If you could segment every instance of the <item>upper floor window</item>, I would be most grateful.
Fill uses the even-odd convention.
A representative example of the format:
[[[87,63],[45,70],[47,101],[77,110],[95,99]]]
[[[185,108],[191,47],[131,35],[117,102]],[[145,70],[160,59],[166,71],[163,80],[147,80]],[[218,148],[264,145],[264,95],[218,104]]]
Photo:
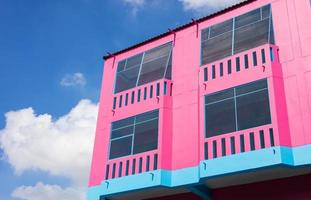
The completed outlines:
[[[172,48],[172,44],[171,42],[155,48],[134,56],[121,61],[118,63],[116,79],[115,88],[115,93],[117,93],[150,82],[164,78],[171,79],[171,69],[172,61],[171,56]]]
[[[264,44],[269,43],[274,44],[274,40],[273,27],[271,13],[271,6],[267,5],[239,16],[209,27],[203,30],[201,36],[201,64],[203,65],[238,53]]]
[[[236,87],[228,89],[205,96],[205,129],[206,137],[211,137],[223,134],[237,131],[255,127],[271,123],[271,119],[269,101],[269,97],[267,83],[267,79],[263,79],[258,81],[257,81]]]
[[[117,121],[112,123],[112,127],[110,140],[110,144],[109,159],[112,159],[129,155],[131,155],[157,149],[158,145],[158,132],[159,110],[154,110],[152,111],[137,115],[132,117]]]

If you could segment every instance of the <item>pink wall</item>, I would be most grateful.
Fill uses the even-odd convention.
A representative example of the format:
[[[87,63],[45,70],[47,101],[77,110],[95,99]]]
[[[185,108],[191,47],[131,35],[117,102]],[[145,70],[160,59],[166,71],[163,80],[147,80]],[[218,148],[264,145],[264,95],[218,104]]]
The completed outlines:
[[[270,91],[273,114],[273,120],[278,130],[280,145],[297,146],[311,143],[311,31],[311,6],[308,0],[259,0],[252,3],[199,24],[199,34],[197,38],[197,30],[195,25],[177,32],[173,49],[173,58],[172,75],[173,89],[172,96],[162,96],[158,99],[152,99],[112,111],[114,80],[118,61],[160,45],[174,40],[174,34],[170,35],[127,52],[106,60],[104,69],[95,143],[89,184],[90,186],[99,185],[105,176],[105,168],[108,161],[108,148],[111,122],[128,117],[157,108],[160,108],[159,141],[159,149],[158,147],[160,169],[179,169],[198,165],[203,158],[203,117],[202,113],[204,92],[202,92],[203,83],[200,79],[202,72],[200,68],[200,30],[214,24],[244,13],[255,8],[271,3],[273,16],[276,45],[279,49],[279,56],[281,65],[276,64],[269,64],[272,68],[264,76],[269,78],[269,83],[273,86]],[[258,72],[247,72],[247,76],[241,75],[233,75],[225,81],[221,80],[214,80],[215,87],[209,87],[209,91],[234,86],[263,76]]]

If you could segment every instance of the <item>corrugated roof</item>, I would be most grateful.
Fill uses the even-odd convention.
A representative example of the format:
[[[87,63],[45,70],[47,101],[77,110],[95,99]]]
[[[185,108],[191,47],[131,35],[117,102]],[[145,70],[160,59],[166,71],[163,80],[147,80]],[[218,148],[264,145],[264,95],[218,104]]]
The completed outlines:
[[[157,40],[161,38],[169,35],[173,33],[171,32],[177,32],[184,29],[194,25],[196,25],[196,23],[199,23],[207,20],[220,15],[228,12],[243,6],[258,0],[244,0],[244,1],[226,8],[222,10],[216,12],[191,22],[175,28],[171,30],[156,36],[143,41],[134,45],[128,47],[119,51],[103,56],[103,59],[106,60],[112,57],[125,52],[136,48],[153,41]]]

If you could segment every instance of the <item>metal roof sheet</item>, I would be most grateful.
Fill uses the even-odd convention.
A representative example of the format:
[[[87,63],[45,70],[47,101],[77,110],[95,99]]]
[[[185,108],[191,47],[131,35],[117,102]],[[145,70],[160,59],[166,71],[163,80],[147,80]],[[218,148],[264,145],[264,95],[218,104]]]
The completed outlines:
[[[123,49],[113,53],[109,53],[108,55],[104,56],[103,57],[104,60],[106,60],[110,58],[119,54],[123,53],[141,46],[148,43],[159,39],[169,35],[173,33],[171,32],[177,32],[184,29],[197,24],[198,23],[205,21],[212,18],[228,12],[258,0],[245,0],[241,2],[228,7],[219,11],[215,12],[211,14],[198,19],[190,22],[190,23],[185,24],[163,33],[154,37],[147,39],[141,42]]]

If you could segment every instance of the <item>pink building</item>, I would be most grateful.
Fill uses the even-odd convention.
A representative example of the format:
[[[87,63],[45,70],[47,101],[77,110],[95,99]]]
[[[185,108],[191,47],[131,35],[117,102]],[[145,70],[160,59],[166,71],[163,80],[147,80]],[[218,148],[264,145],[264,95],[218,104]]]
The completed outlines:
[[[311,0],[247,0],[242,3],[189,23],[136,45],[104,57],[105,62],[95,143],[87,197],[88,200],[120,199],[132,200],[145,199],[181,200],[202,199],[311,199],[311,109]]]

